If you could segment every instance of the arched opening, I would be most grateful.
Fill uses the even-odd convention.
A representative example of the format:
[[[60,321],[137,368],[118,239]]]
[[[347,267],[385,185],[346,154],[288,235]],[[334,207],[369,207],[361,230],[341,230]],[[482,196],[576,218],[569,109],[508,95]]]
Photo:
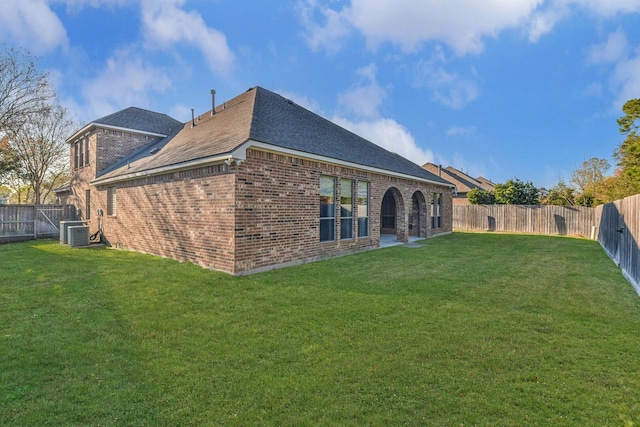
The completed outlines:
[[[380,213],[380,238],[386,242],[405,242],[406,234],[406,228],[404,216],[404,205],[402,196],[397,188],[390,188],[385,194],[383,198]]]
[[[409,219],[408,223],[409,227],[409,237],[425,238],[427,237],[426,208],[426,200],[422,192],[416,191],[412,196],[411,210],[409,213]]]

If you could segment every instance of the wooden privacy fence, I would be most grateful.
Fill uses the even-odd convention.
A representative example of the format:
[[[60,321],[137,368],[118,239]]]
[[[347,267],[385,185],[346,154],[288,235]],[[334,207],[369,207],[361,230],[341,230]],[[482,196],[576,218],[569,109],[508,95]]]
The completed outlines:
[[[594,209],[585,207],[573,207],[542,205],[466,205],[453,207],[453,231],[486,231],[509,232],[551,235],[570,235],[588,237],[592,236],[593,226],[596,226]]]
[[[65,205],[28,205],[0,204],[0,243],[22,240],[45,238],[55,238],[59,236],[59,224],[61,220],[69,220],[74,219],[75,211],[73,206]]]
[[[596,219],[599,225],[597,239],[608,254],[621,269],[626,278],[631,282],[638,294],[640,294],[640,250],[639,246],[640,232],[640,195],[635,195],[614,202],[599,206],[594,209]]]

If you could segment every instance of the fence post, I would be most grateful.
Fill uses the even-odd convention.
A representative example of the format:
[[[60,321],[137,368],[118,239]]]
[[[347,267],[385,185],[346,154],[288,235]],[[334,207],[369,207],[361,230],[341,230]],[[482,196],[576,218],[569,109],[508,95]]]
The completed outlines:
[[[33,226],[34,240],[37,239],[37,205],[34,204],[33,207]]]

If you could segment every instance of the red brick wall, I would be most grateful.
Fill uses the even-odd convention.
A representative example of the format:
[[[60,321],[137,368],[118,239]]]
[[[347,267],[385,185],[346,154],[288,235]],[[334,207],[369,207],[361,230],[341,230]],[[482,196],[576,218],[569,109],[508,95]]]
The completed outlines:
[[[330,257],[378,247],[380,238],[380,211],[383,195],[391,188],[396,193],[401,217],[398,223],[398,238],[406,242],[408,217],[414,192],[421,191],[425,200],[430,200],[433,191],[444,193],[442,220],[442,229],[430,230],[429,206],[421,202],[422,211],[420,232],[422,238],[451,231],[452,226],[451,189],[393,177],[256,150],[247,150],[247,160],[238,168],[236,184],[236,273],[263,270],[271,267]],[[340,178],[369,182],[370,190],[369,220],[370,226],[369,237],[358,238],[354,227],[354,238],[340,241],[340,208],[336,213],[336,240],[331,242],[319,242],[319,183],[321,174],[334,177],[338,188]]]
[[[111,216],[105,215],[103,220],[104,239],[112,246],[171,258],[181,261],[187,261],[212,269],[233,272],[234,268],[234,185],[235,175],[226,173],[222,164],[210,167],[122,183],[116,186],[117,205],[115,215]],[[107,186],[99,190],[101,202],[106,214],[106,202]]]
[[[96,170],[99,173],[108,167],[120,161],[130,154],[148,144],[156,138],[151,136],[121,131],[102,129],[97,129],[92,133],[98,138],[97,152],[94,147]]]
[[[70,143],[70,150],[71,192],[60,199],[61,203],[74,205],[76,208],[76,214],[79,220],[87,220],[86,203],[86,189],[92,189],[92,196],[91,218],[94,219],[97,206],[93,207],[93,197],[96,189],[88,183],[95,178],[96,172],[96,157],[97,135],[95,130],[88,135],[90,148],[89,162],[84,164],[81,168],[74,169],[74,145]],[[92,227],[94,232],[97,231],[97,222],[95,227]]]
[[[204,267],[236,274],[252,272],[355,252],[378,247],[380,239],[380,207],[385,192],[390,189],[396,194],[399,214],[397,235],[400,241],[406,241],[409,232],[407,224],[414,192],[420,191],[427,203],[421,203],[420,236],[427,237],[452,231],[452,193],[450,188],[403,179],[256,150],[247,150],[247,160],[239,166],[228,167],[224,164],[116,184],[116,215],[107,216],[107,185],[97,188],[87,183],[95,177],[96,161],[92,159],[89,166],[73,172],[73,193],[67,201],[80,209],[84,218],[85,190],[91,188],[91,233],[97,231],[99,219],[95,213],[98,208],[104,209],[102,223],[104,240],[112,246],[195,263]],[[335,176],[337,189],[341,178],[370,182],[369,216],[370,232],[368,237],[358,239],[356,226],[353,239],[340,240],[340,208],[336,213],[336,241],[319,242],[320,175]],[[432,192],[444,193],[441,229],[430,229],[430,201]],[[91,137],[92,156],[100,155],[95,145],[103,135],[94,133]]]

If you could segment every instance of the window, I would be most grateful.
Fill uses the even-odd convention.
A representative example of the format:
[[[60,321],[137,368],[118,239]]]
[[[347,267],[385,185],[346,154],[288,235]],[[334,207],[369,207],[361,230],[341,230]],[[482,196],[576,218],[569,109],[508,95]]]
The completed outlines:
[[[340,227],[341,230],[340,239],[349,239],[353,238],[353,217],[354,209],[353,186],[353,181],[348,179],[340,179]]]
[[[441,215],[442,205],[442,193],[432,193],[431,214],[431,228],[433,229],[437,228],[441,228],[442,224],[441,225],[442,219]]]
[[[86,212],[85,217],[88,221],[90,219],[91,213],[91,192],[90,190],[86,190]]]
[[[80,168],[84,166],[84,144],[82,140],[77,142],[78,147],[79,151],[78,160],[79,158],[79,166]]]
[[[107,190],[107,215],[112,216],[116,215],[117,198],[116,197],[116,187],[109,187]]]
[[[320,242],[335,240],[335,216],[336,212],[335,205],[335,181],[334,177],[322,176],[320,178]]]
[[[78,144],[77,142],[73,144],[74,156],[74,169],[77,169],[79,164],[79,160],[78,156],[79,154],[78,149]]]
[[[90,157],[89,152],[90,146],[90,142],[88,137],[87,136],[84,140],[85,146],[85,165],[89,165],[89,159]]]
[[[358,237],[365,237],[369,236],[369,182],[358,182],[357,187],[357,205],[358,227]]]

